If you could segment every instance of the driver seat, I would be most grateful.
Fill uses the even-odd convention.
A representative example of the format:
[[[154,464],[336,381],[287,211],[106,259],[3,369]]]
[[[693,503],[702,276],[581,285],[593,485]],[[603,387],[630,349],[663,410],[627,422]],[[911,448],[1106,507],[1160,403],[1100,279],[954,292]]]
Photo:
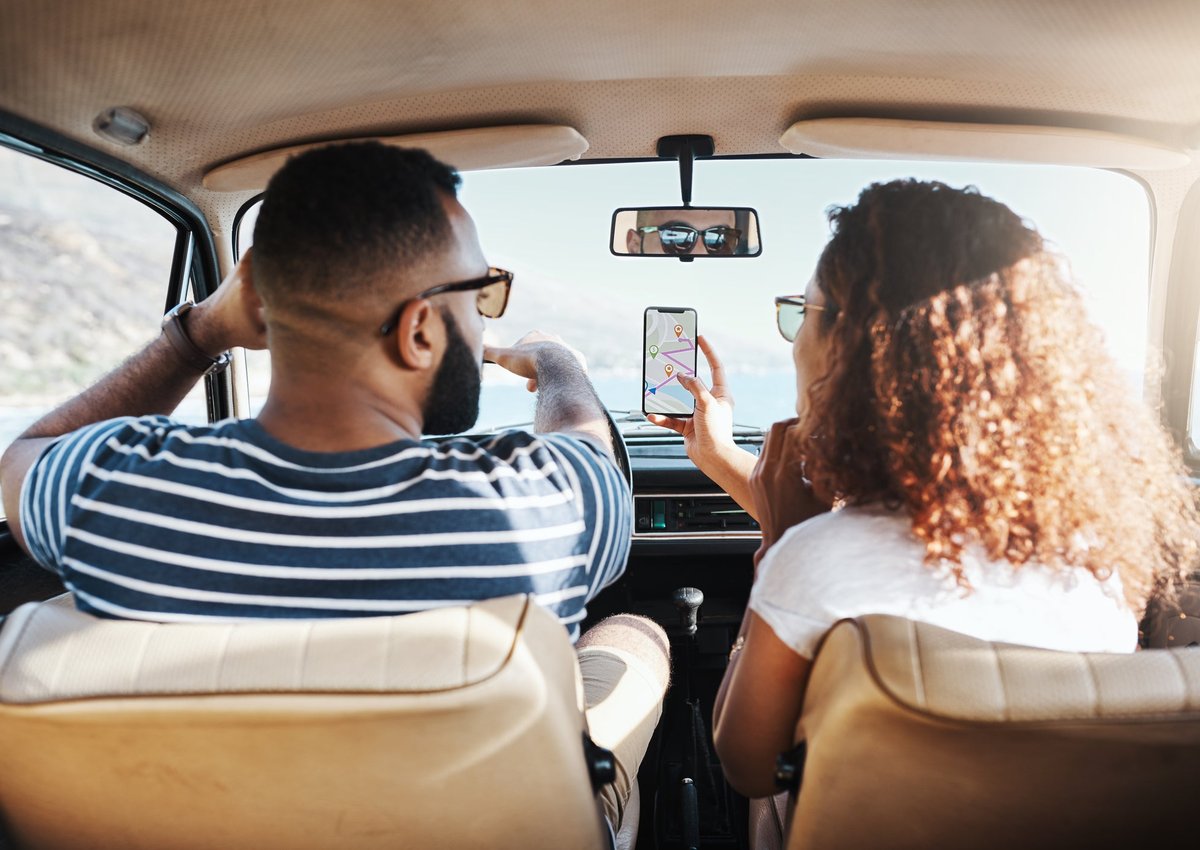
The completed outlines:
[[[855,848],[1029,848],[1169,846],[1195,830],[1194,802],[1200,767],[1200,647],[1147,650],[1131,654],[1060,652],[987,642],[934,626],[883,614],[839,621],[824,638],[814,660],[796,739],[804,742],[780,770],[800,780],[787,845],[792,850]]]
[[[167,624],[99,619],[75,610],[69,598],[19,607],[0,630],[0,812],[16,845],[25,848],[285,848],[506,847],[608,848],[614,839],[598,808],[595,788],[605,772],[604,753],[588,745],[576,654],[560,622],[525,595],[399,616],[333,620],[265,620],[210,624]]]

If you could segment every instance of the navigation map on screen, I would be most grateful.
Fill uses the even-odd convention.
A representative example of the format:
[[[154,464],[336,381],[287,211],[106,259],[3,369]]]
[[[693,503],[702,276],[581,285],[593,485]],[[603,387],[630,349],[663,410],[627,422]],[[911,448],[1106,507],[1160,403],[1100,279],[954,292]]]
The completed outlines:
[[[696,372],[696,312],[689,308],[671,312],[650,307],[645,313],[643,410],[648,413],[681,414],[691,415],[694,410],[694,398],[677,380],[679,374],[694,376]]]

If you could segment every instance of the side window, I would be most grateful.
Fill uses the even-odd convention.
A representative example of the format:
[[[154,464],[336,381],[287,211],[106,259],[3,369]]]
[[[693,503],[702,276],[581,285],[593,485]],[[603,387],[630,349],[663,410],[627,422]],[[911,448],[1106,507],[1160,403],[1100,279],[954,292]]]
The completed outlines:
[[[1200,338],[1195,345],[1193,353],[1192,378],[1188,419],[1188,426],[1187,453],[1193,462],[1200,459],[1200,408],[1200,365]]]
[[[244,350],[247,375],[247,386],[249,402],[249,416],[255,416],[265,402],[270,384],[270,353],[266,350]],[[255,200],[244,212],[238,220],[235,246],[239,259],[253,243],[254,229],[261,206],[261,200]]]
[[[153,209],[111,187],[83,175],[0,146],[0,324],[0,451],[41,415],[78,393],[158,334],[170,277],[177,232],[175,226]],[[198,384],[176,413],[183,419],[202,422],[207,418],[203,384]]]

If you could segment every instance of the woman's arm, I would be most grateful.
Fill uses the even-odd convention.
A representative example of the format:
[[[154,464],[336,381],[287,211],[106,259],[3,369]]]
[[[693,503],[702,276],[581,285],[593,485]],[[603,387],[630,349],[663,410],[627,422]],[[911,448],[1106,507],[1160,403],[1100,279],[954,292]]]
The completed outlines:
[[[777,754],[792,748],[812,662],[781,641],[772,628],[753,611],[747,610],[714,706],[713,728],[716,745],[729,784],[748,797],[760,797],[775,793],[774,773]],[[828,504],[816,497],[788,459],[787,431],[796,424],[794,419],[775,423],[765,437],[762,454],[748,481],[762,531],[762,543],[754,558],[757,583],[760,563],[788,529],[830,508]]]
[[[811,662],[788,647],[758,615],[748,610],[743,622],[740,651],[736,644],[715,702],[713,724],[715,745],[727,780],[740,793],[748,797],[764,797],[778,792],[774,779],[776,756],[793,747]]]
[[[658,414],[648,414],[647,419],[657,425],[670,429],[683,436],[687,454],[696,466],[754,518],[759,519],[750,488],[750,475],[757,460],[754,454],[738,447],[733,440],[733,400],[726,383],[723,365],[705,336],[699,335],[696,341],[712,372],[711,390],[698,378],[679,375],[678,382],[695,397],[695,412],[691,418],[675,418]]]

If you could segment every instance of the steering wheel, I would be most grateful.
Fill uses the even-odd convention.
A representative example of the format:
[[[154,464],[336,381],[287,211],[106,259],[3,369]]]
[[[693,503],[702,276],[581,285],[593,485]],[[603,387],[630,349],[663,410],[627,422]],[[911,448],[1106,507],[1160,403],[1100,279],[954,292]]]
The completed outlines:
[[[605,407],[605,415],[607,420],[611,438],[614,461],[625,479],[631,493],[633,489],[632,467],[628,447],[618,426],[611,413]]]

